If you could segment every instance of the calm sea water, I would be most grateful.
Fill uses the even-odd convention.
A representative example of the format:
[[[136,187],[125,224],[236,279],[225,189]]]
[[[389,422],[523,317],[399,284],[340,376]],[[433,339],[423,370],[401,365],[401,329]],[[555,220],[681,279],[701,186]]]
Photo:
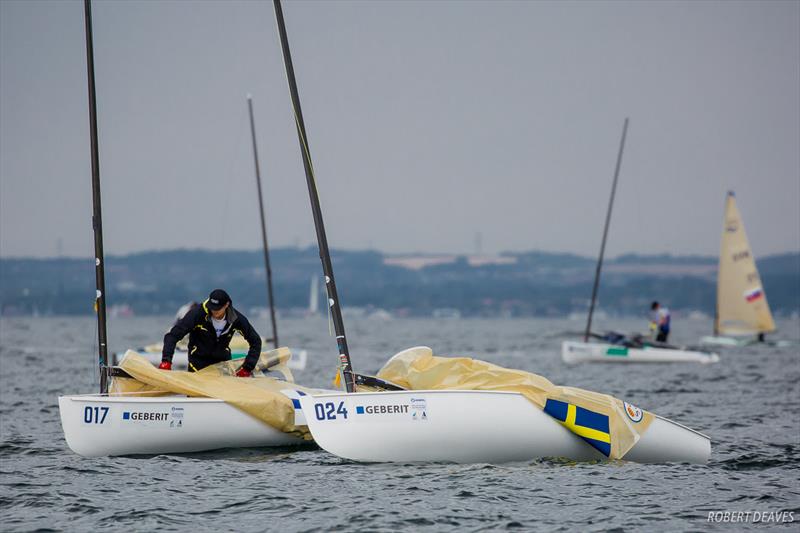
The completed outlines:
[[[437,355],[466,355],[542,374],[554,382],[610,393],[712,436],[712,459],[708,465],[641,465],[625,462],[585,464],[548,460],[509,464],[361,464],[345,461],[313,447],[297,451],[264,449],[228,450],[200,454],[88,459],[72,454],[63,439],[57,404],[58,395],[96,391],[94,320],[87,318],[4,318],[0,324],[0,527],[6,531],[52,530],[301,531],[360,530],[381,531],[414,530],[480,531],[497,529],[594,531],[624,530],[764,529],[765,524],[708,524],[709,511],[793,512],[795,524],[777,526],[795,532],[800,519],[800,357],[797,346],[784,348],[761,346],[722,352],[722,361],[716,365],[676,364],[649,366],[564,365],[560,358],[560,342],[581,329],[582,323],[565,320],[347,320],[348,336],[356,369],[373,372],[393,353],[413,345],[429,344]],[[328,387],[335,372],[335,348],[324,319],[300,320],[280,320],[282,341],[310,352],[307,370],[294,372],[298,383]],[[113,318],[109,333],[112,351],[157,341],[170,322],[170,318]],[[708,333],[711,322],[675,319],[673,341],[689,343]],[[800,322],[781,321],[779,337],[800,341]],[[621,320],[597,325],[624,331],[642,330],[643,322]],[[265,334],[267,321],[255,320]]]

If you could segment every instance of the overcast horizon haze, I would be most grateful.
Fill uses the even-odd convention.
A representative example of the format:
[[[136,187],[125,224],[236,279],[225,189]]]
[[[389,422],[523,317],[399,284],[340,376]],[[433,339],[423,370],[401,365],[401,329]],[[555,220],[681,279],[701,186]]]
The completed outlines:
[[[725,193],[734,189],[755,257],[800,250],[800,2],[283,2],[286,22],[330,246],[335,249],[373,249],[388,253],[475,253],[477,233],[484,253],[537,250],[597,256],[623,121],[631,118],[606,254],[718,255]],[[313,246],[316,242],[271,1],[96,2],[93,11],[105,252],[110,255],[169,249],[256,250],[262,243],[245,95],[253,95],[270,246]],[[82,1],[0,1],[0,253],[1,257],[93,257],[88,109]]]

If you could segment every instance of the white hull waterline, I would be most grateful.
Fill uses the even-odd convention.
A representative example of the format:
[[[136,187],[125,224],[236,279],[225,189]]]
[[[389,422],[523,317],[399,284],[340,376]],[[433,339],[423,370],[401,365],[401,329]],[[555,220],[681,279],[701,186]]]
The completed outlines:
[[[308,355],[306,350],[297,350],[291,349],[292,356],[287,365],[291,370],[303,370],[306,368]],[[188,370],[188,352],[184,350],[176,350],[173,356],[172,369],[177,370]],[[139,349],[134,352],[144,357],[153,365],[157,366],[161,363],[162,355],[160,351],[152,351],[145,349]],[[232,350],[232,360],[243,359],[246,355],[247,351],[240,351]],[[120,354],[114,353],[112,361],[112,365],[118,365],[124,353]]]
[[[390,392],[347,394],[342,393],[304,396],[300,399],[311,432],[317,444],[331,453],[350,460],[368,462],[416,462],[439,461],[466,463],[497,463],[529,460],[546,457],[563,457],[578,461],[605,460],[605,456],[518,393],[486,391],[402,391]],[[680,462],[706,463],[710,455],[710,438],[664,418],[657,417],[642,437],[625,456],[625,460],[646,463]]]
[[[564,362],[572,364],[588,362],[625,363],[666,363],[691,362],[705,364],[719,362],[719,354],[688,350],[668,349],[651,347],[635,348],[630,348],[623,346],[599,343],[590,343],[571,341],[564,341],[562,345],[562,358]]]
[[[700,343],[704,345],[735,347],[744,346],[758,342],[753,338],[739,339],[731,337],[717,336],[708,336],[700,338]]]
[[[184,396],[156,396],[144,394],[109,395],[89,394],[59,397],[59,408],[65,438],[70,449],[79,455],[91,457],[105,456],[196,452],[226,448],[259,447],[273,447],[299,445],[307,441],[278,430],[221,400],[208,398],[191,398]],[[295,400],[295,422],[302,425],[305,421]]]
[[[700,343],[706,345],[729,347],[744,347],[761,345],[782,348],[791,347],[797,345],[797,342],[786,340],[769,340],[760,341],[755,337],[749,337],[741,338],[718,336],[707,336],[700,339]]]

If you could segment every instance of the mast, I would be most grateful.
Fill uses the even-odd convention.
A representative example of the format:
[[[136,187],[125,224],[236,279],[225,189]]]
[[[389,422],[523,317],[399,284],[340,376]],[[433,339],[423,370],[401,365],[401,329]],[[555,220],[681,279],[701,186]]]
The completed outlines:
[[[98,335],[100,382],[100,393],[108,393],[108,361],[106,319],[106,311],[102,225],[100,181],[95,82],[93,48],[91,4],[91,0],[84,0],[85,16],[85,33],[87,64],[89,108],[93,204],[93,221],[96,274],[96,308],[98,324]]]
[[[584,338],[584,342],[587,342],[591,332],[591,327],[593,312],[595,306],[601,270],[607,237],[615,195],[627,131],[629,120],[626,116],[624,123],[616,164],[612,188],[607,211],[600,251],[597,263],[592,293],[590,306]]]
[[[348,394],[355,391],[355,380],[346,339],[345,332],[333,271],[315,178],[299,97],[280,0],[273,0],[277,25],[292,103],[297,132],[303,158],[303,162],[312,210],[321,260],[325,279],[330,311],[339,350],[340,368]]]
[[[279,346],[273,294],[272,277],[268,247],[264,209],[262,195],[262,191],[259,160],[258,156],[253,109],[252,98],[249,94],[247,98],[251,131],[255,169],[262,234],[262,240],[266,274],[266,280],[272,328],[272,340],[275,350]]]

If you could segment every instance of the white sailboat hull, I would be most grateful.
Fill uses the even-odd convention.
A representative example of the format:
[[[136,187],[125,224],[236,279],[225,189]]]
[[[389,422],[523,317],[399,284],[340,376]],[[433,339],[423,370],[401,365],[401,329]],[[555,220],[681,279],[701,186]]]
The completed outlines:
[[[89,457],[125,455],[194,452],[226,448],[285,446],[298,445],[306,441],[278,430],[221,400],[180,396],[110,395],[90,394],[59,397],[60,416],[66,441],[71,450],[80,455]]]
[[[518,393],[485,391],[402,391],[352,394],[337,393],[302,397],[300,401],[307,418],[308,426],[316,442],[324,449],[340,457],[361,462],[417,462],[440,461],[463,463],[497,463],[530,460],[545,457],[563,457],[579,461],[607,459],[607,458]],[[710,441],[708,437],[665,419],[656,418],[638,443],[628,453],[624,459],[644,463],[677,462],[706,463],[710,455]]]
[[[705,336],[700,339],[700,343],[706,345],[734,347],[744,346],[758,342],[753,338],[748,338],[740,339],[731,337],[715,336]]]
[[[590,343],[571,341],[564,341],[562,345],[562,358],[566,363],[573,364],[587,362],[627,363],[661,363],[692,362],[704,364],[719,362],[719,354],[687,350],[668,349],[651,347],[637,348],[629,348],[622,346],[599,343]]]
[[[736,338],[732,337],[714,336],[708,336],[700,338],[700,343],[706,345],[711,345],[727,347],[740,347],[757,346],[761,345],[766,346],[782,348],[792,347],[797,345],[798,341],[782,340],[770,340],[760,341],[755,337]]]

